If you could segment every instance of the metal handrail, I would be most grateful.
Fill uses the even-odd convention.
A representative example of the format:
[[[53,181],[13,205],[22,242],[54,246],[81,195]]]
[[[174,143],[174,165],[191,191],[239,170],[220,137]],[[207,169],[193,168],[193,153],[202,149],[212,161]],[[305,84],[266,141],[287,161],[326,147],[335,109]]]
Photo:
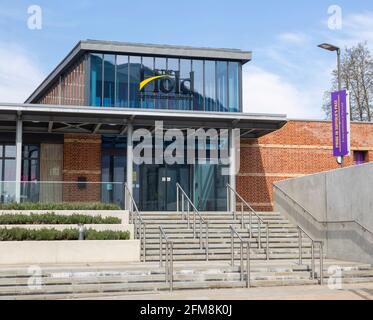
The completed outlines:
[[[314,279],[315,277],[315,257],[314,253],[315,249],[315,244],[319,244],[319,262],[320,260],[319,267],[320,267],[319,282],[322,286],[323,282],[323,242],[318,240],[315,240],[299,226],[297,226],[298,230],[298,234],[299,254],[299,265],[302,265],[303,261],[302,251],[303,247],[302,238],[303,240],[303,234],[307,236],[311,241],[311,278]]]
[[[205,247],[206,261],[210,260],[209,259],[209,223],[203,217],[188,196],[179,183],[176,183],[177,199],[177,213],[181,212],[180,211],[180,193],[181,191],[182,216],[184,219],[185,205],[185,198],[187,205],[187,213],[186,217],[188,226],[188,229],[190,229],[190,208],[194,209],[193,210],[193,236],[195,240],[197,234],[196,229],[196,216],[198,216],[199,222],[199,236],[200,248],[203,249],[202,232],[202,225],[205,224]]]
[[[261,238],[261,227],[263,223],[266,229],[266,259],[269,260],[269,223],[264,221],[250,205],[237,191],[232,188],[230,184],[226,184],[227,192],[227,208],[229,211],[229,196],[230,192],[234,192],[232,193],[241,200],[241,228],[244,228],[245,224],[244,211],[244,205],[250,209],[249,214],[249,235],[251,240],[253,235],[252,226],[252,213],[256,216],[258,220],[257,230],[258,234],[258,244],[259,248],[263,248]],[[236,208],[232,208],[233,212],[233,216],[236,221],[237,219],[236,214]]]
[[[362,225],[359,221],[355,220],[343,220],[339,221],[337,220],[331,221],[319,220],[313,216],[310,212],[310,211],[305,208],[297,201],[292,197],[284,190],[280,187],[275,184],[273,184],[274,187],[287,197],[295,204],[299,207],[315,222],[321,224],[338,224],[351,223],[355,224],[365,232],[365,231],[372,235],[373,237],[373,232]]]
[[[159,226],[160,234],[160,239],[159,257],[160,267],[164,266],[163,265],[163,238],[165,241],[165,280],[166,284],[169,283],[170,292],[171,291],[173,291],[173,282],[174,278],[173,271],[174,269],[173,264],[174,260],[173,251],[173,242],[169,239],[162,226]]]
[[[250,289],[251,283],[251,279],[250,258],[250,241],[244,241],[237,231],[236,231],[232,225],[230,225],[231,235],[231,264],[233,268],[234,266],[234,243],[235,235],[240,241],[240,278],[242,282],[244,279],[244,261],[243,263],[244,257],[244,245],[246,242],[246,287]]]
[[[141,215],[138,209],[136,202],[133,197],[132,193],[129,188],[127,184],[127,183],[124,184],[125,190],[125,202],[127,199],[126,195],[128,194],[129,198],[131,201],[129,206],[130,222],[134,224],[134,238],[140,240],[140,242],[142,249],[142,259],[144,263],[146,260],[146,224],[141,216]]]

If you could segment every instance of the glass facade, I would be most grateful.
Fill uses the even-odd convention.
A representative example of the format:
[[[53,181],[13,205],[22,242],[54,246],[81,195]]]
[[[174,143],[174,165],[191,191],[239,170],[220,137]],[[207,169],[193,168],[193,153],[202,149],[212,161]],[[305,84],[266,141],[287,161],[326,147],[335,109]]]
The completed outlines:
[[[220,61],[211,60],[139,56],[116,55],[92,53],[89,54],[90,62],[90,105],[95,106],[158,109],[206,111],[219,112],[241,112],[240,102],[241,72],[241,63],[233,61]]]
[[[38,198],[39,190],[38,184],[33,184],[28,182],[35,182],[39,180],[39,146],[35,145],[23,145],[22,154],[22,160],[21,181],[26,183],[21,183],[21,193],[22,201],[32,201]],[[0,202],[13,202],[15,199],[15,185],[14,181],[16,180],[16,146],[8,144],[0,144]]]

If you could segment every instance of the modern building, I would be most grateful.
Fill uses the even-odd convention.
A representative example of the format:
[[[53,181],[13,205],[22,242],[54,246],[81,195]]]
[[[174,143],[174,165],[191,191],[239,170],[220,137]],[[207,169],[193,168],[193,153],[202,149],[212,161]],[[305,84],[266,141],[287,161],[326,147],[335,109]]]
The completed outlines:
[[[251,53],[234,49],[218,49],[152,45],[87,40],[79,42],[23,104],[3,104],[0,108],[0,163],[1,201],[37,201],[50,202],[73,201],[96,201],[113,202],[124,205],[123,185],[126,181],[142,211],[176,210],[176,183],[178,182],[200,210],[227,210],[226,184],[236,185],[235,177],[236,167],[235,155],[238,148],[235,144],[237,131],[240,137],[256,138],[282,127],[286,122],[286,115],[247,114],[242,112],[242,66],[251,60]],[[134,145],[132,136],[137,129],[148,129],[155,137],[157,121],[162,121],[163,129],[181,129],[187,140],[187,128],[224,130],[228,135],[219,138],[219,147],[224,145],[229,152],[229,163],[212,162],[208,156],[214,152],[215,145],[207,139],[205,160],[193,163],[168,164],[164,161],[156,161],[156,154],[170,143],[164,142],[160,147],[154,137],[152,144],[153,160],[151,164],[135,164],[133,160]],[[195,152],[202,147],[198,139],[192,143]],[[230,203],[234,203],[233,195]]]
[[[227,200],[226,184],[228,183],[256,208],[272,210],[272,183],[278,180],[336,168],[331,145],[331,123],[326,121],[288,121],[285,115],[242,113],[242,66],[251,60],[251,53],[234,49],[214,49],[87,40],[78,43],[23,104],[0,104],[0,202],[20,201],[66,202],[75,201],[113,202],[125,206],[123,183],[128,184],[141,211],[171,211],[176,209],[176,182],[180,183],[200,211],[227,211],[227,203],[234,206],[235,196]],[[229,152],[229,162],[215,162],[210,159],[215,147],[210,137],[206,145],[207,152],[204,161],[171,164],[156,160],[158,152],[166,150],[171,141],[165,141],[160,144],[156,142],[157,122],[162,122],[163,129],[180,129],[187,141],[189,129],[212,129],[227,132],[227,136],[219,138],[219,147],[225,146]],[[352,123],[352,156],[346,160],[348,165],[373,160],[373,124]],[[147,129],[152,135],[152,163],[134,164],[134,150],[140,141],[134,142],[134,133],[139,129]],[[241,141],[240,161],[236,161],[239,147],[235,138],[238,131]],[[192,143],[195,156],[201,147],[198,139]],[[190,147],[185,147],[185,158]],[[223,174],[225,168],[229,174]]]

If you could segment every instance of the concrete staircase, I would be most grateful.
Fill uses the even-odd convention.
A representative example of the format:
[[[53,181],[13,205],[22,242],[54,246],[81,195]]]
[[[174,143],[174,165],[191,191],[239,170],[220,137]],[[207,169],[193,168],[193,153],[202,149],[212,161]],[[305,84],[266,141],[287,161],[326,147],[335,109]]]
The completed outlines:
[[[199,236],[199,224],[197,218],[197,237],[193,238],[193,230],[188,228],[187,221],[183,219],[180,213],[172,212],[168,213],[150,212],[145,212],[142,216],[146,224],[147,235],[146,240],[146,261],[159,261],[159,226],[163,226],[167,235],[174,243],[174,257],[175,261],[206,261],[206,256],[205,249],[200,247]],[[245,228],[241,228],[241,221],[234,219],[232,214],[225,212],[216,212],[212,213],[202,213],[205,220],[209,222],[209,261],[231,260],[231,233],[229,227],[231,224],[245,241],[250,241],[251,245],[251,260],[266,260],[266,230],[263,224],[261,228],[261,232],[262,248],[259,247],[258,234],[258,222],[257,218],[253,216],[252,225],[253,235],[252,239],[249,238],[248,225],[247,223]],[[298,242],[298,235],[297,228],[293,225],[280,214],[276,212],[259,212],[260,217],[265,221],[269,223],[269,256],[271,260],[298,259],[299,255]],[[303,258],[310,258],[311,254],[311,243],[309,239],[303,238]],[[240,244],[236,238],[235,243],[235,258],[238,258]],[[249,219],[248,211],[245,215],[245,221],[248,223]],[[315,256],[318,257],[318,250],[315,250]],[[205,236],[203,226],[203,242]]]
[[[160,268],[158,263],[134,263],[123,265],[107,265],[41,266],[41,273],[31,274],[27,267],[12,267],[2,268],[0,272],[0,299],[54,299],[79,298],[94,296],[120,295],[122,293],[131,293],[142,292],[150,293],[169,289],[169,285],[165,281],[164,268]],[[245,283],[240,280],[239,266],[231,267],[228,262],[176,262],[174,269],[174,290],[233,288],[244,287]],[[310,264],[298,265],[291,261],[283,260],[279,262],[274,261],[266,262],[257,261],[252,263],[251,276],[252,287],[275,286],[306,285],[317,284],[317,280],[310,280]],[[373,281],[373,271],[371,265],[327,260],[324,266],[324,277],[326,282],[328,278],[328,268],[332,265],[339,265],[342,270],[342,284],[350,283],[369,282]]]
[[[260,217],[269,224],[269,261],[266,260],[266,228],[262,226],[262,240],[263,248],[259,247],[257,233],[257,219],[253,219],[254,236],[250,239],[248,229],[241,228],[241,223],[226,212],[202,213],[204,218],[209,222],[209,261],[206,261],[205,249],[200,247],[198,235],[195,239],[193,233],[181,215],[175,212],[166,213],[148,212],[142,214],[146,227],[146,263],[139,263],[100,265],[41,266],[40,272],[32,273],[27,267],[11,266],[0,268],[0,299],[51,299],[116,295],[123,293],[150,292],[170,289],[166,280],[165,268],[159,266],[159,226],[163,227],[167,235],[174,242],[174,290],[232,288],[246,287],[245,278],[241,279],[239,263],[239,244],[236,239],[234,250],[235,266],[230,266],[231,250],[231,236],[229,226],[233,225],[245,241],[251,241],[251,287],[268,286],[310,285],[318,283],[319,271],[318,249],[316,252],[316,278],[311,280],[310,240],[303,238],[303,265],[298,265],[298,229],[277,212],[259,212]],[[326,284],[329,277],[328,270],[330,266],[338,266],[342,271],[340,280],[345,283],[373,282],[373,267],[368,264],[328,260],[324,261],[324,283]],[[245,221],[249,221],[248,213],[245,213]]]

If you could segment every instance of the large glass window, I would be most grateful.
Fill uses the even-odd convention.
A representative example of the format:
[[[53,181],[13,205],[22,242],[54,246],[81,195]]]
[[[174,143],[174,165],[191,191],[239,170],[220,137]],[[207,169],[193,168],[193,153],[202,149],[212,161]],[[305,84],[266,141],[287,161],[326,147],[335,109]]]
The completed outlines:
[[[106,55],[105,53],[104,58],[104,91],[103,106],[107,106],[109,107],[114,106],[114,104],[115,98],[114,100],[115,92],[115,55]]]
[[[39,184],[32,183],[39,180],[39,146],[35,145],[23,145],[22,153],[21,192],[22,201],[33,201],[38,199],[38,192]],[[0,144],[0,202],[11,202],[15,201],[15,191],[16,169],[16,146],[14,145]]]
[[[142,108],[148,108],[153,109],[154,107],[154,102],[155,100],[153,95],[155,87],[155,81],[153,81],[149,83],[142,89]],[[155,76],[154,69],[154,58],[152,57],[143,57],[142,60],[142,74],[141,81],[151,77]]]
[[[107,106],[141,108],[160,109],[199,110],[223,112],[240,112],[240,91],[241,63],[232,61],[220,61],[196,59],[184,59],[160,57],[114,55],[90,54],[91,63],[90,98],[92,106]],[[143,83],[140,90],[141,81]]]
[[[240,105],[239,96],[240,89],[239,87],[240,83],[239,74],[239,70],[240,66],[238,62],[229,62],[228,64],[229,82],[228,80],[229,100],[229,111],[232,112],[236,112],[240,111],[240,108],[239,103]]]
[[[193,105],[193,109],[196,110],[204,110],[204,68],[204,64],[202,60],[193,60],[193,66],[194,86]]]
[[[130,89],[130,107],[135,108],[141,108],[141,104],[140,95],[139,85],[141,81],[141,57],[135,56],[130,56],[129,59],[130,59],[129,63],[130,63],[129,67],[130,73],[130,79],[129,83]]]
[[[216,93],[216,89],[215,91],[216,86],[215,79],[216,79],[215,70],[215,61],[205,61],[205,110],[208,111],[214,111],[216,110],[215,105]]]
[[[227,78],[228,74],[228,70],[227,62],[225,61],[218,61],[217,63],[216,78],[217,83],[216,84],[216,90],[217,88],[216,97],[217,97],[216,104],[216,110],[219,111],[224,112],[228,111],[227,104],[228,106],[227,96],[228,98],[228,82]]]
[[[180,59],[180,109],[185,110],[191,110],[192,101],[191,96],[189,92],[191,84],[190,78],[191,74],[191,60],[184,59]]]
[[[170,109],[179,109],[179,105],[180,95],[179,90],[176,90],[176,92],[169,95],[168,104],[167,108]],[[167,70],[169,74],[179,74],[180,69],[179,68],[179,59],[175,59],[169,58],[167,61]]]
[[[102,54],[91,54],[90,57],[91,72],[90,75],[90,101],[92,106],[101,106],[102,104],[102,65]]]
[[[128,107],[129,103],[128,95],[129,91],[129,82],[128,84],[129,76],[129,71],[128,56],[126,56],[118,55],[116,61],[116,102],[115,106],[120,107]]]

